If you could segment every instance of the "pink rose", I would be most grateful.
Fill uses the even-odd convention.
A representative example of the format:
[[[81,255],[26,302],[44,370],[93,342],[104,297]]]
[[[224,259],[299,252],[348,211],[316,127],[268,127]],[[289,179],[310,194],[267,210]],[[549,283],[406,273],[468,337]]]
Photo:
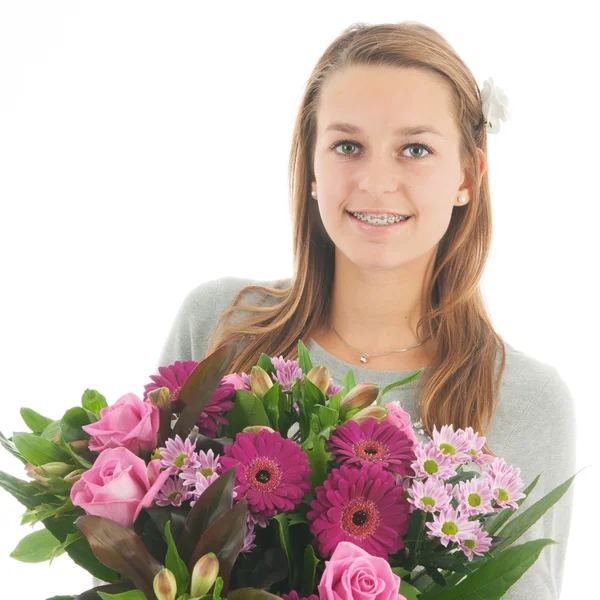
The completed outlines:
[[[143,508],[150,506],[169,475],[168,469],[157,474],[156,464],[159,460],[151,461],[147,468],[144,460],[123,447],[104,450],[98,457],[91,469],[83,473],[80,480],[73,485],[70,496],[73,504],[82,507],[88,515],[95,515],[111,519],[127,527],[131,527]],[[151,484],[149,473],[156,477]]]
[[[342,541],[337,546],[330,559],[326,564],[318,589],[320,600],[407,600],[399,591],[401,578],[393,573],[389,564],[385,559],[371,555],[366,551],[350,542]]]
[[[152,451],[156,448],[159,425],[159,410],[152,402],[140,400],[135,394],[129,393],[120,398],[114,405],[100,409],[100,420],[89,425],[82,426],[82,429],[92,436],[89,446],[90,450],[97,452],[110,448],[124,447],[137,454],[141,450]]]
[[[413,443],[413,447],[419,444],[411,424],[411,419],[409,414],[397,405],[389,402],[386,406],[388,413],[386,420],[400,429]]]

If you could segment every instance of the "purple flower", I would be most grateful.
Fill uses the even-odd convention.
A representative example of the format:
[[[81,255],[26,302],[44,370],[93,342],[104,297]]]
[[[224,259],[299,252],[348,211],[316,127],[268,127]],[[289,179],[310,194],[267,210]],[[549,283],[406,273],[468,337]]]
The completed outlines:
[[[220,463],[220,457],[214,455],[213,450],[210,448],[207,452],[201,451],[197,454],[197,466],[193,468],[189,468],[182,470],[179,474],[184,486],[191,487],[191,493],[194,498],[191,504],[192,507],[199,497],[206,489],[209,485],[219,477]]]
[[[520,468],[507,465],[504,460],[498,457],[490,463],[490,468],[482,475],[481,479],[486,481],[492,491],[493,497],[497,505],[502,508],[511,508],[514,510],[518,509],[517,501],[526,496],[520,491],[524,486],[520,476]]]
[[[166,468],[170,469],[171,474],[181,469],[195,469],[199,467],[200,463],[198,459],[198,455],[195,451],[195,444],[188,438],[184,441],[177,434],[174,439],[167,439],[164,447],[159,448],[159,452],[161,457],[161,465]]]
[[[460,542],[473,536],[474,532],[477,527],[477,521],[468,521],[468,515],[462,515],[453,507],[449,506],[438,514],[434,514],[433,522],[426,522],[425,525],[430,530],[427,534],[430,538],[439,537],[442,545],[447,546],[449,542]]]
[[[282,594],[282,600],[319,600],[319,597],[317,595],[313,594],[307,597],[300,597],[297,591],[290,591],[290,593],[288,594]]]
[[[300,378],[301,382],[304,383],[304,378],[302,370],[299,366],[299,362],[297,359],[293,360],[285,360],[281,354],[279,358],[271,357],[271,359],[275,372],[272,376],[273,381],[279,382],[282,391],[291,392],[296,377]]]
[[[183,483],[180,478],[168,478],[165,482],[159,493],[156,497],[156,503],[160,506],[181,506],[182,502],[192,498],[192,493],[184,488]]]
[[[490,479],[473,477],[470,481],[461,481],[453,487],[453,495],[459,503],[458,508],[463,514],[474,515],[490,513],[494,510],[491,504],[493,497],[492,490],[490,484]]]
[[[310,524],[310,530],[316,537],[315,542],[323,558],[328,558],[340,542],[345,541],[351,542],[369,553],[386,559],[404,546],[402,536],[407,532],[409,521],[409,505],[404,496],[402,486],[396,486],[394,475],[384,470],[382,464],[352,468],[343,466],[339,469],[334,469],[322,486],[315,489],[316,499],[311,502],[311,510],[306,514]]]
[[[334,454],[338,463],[353,467],[371,464],[381,464],[385,470],[402,475],[412,474],[411,464],[416,458],[413,449],[413,442],[406,434],[393,424],[385,420],[379,422],[374,418],[368,418],[360,424],[352,420],[348,421],[334,430],[327,443],[328,450]]]
[[[334,384],[335,383],[331,382],[326,392],[326,396],[330,397],[334,395],[340,391],[343,390],[343,386]]]
[[[463,538],[458,542],[458,546],[467,557],[469,561],[472,561],[474,554],[482,555],[489,550],[492,540],[481,528],[481,524],[479,522],[471,535]]]
[[[257,433],[247,432],[238,433],[234,444],[225,446],[225,456],[220,459],[224,469],[228,469],[237,464],[241,464],[236,473],[236,491],[239,498],[246,496],[249,510],[253,513],[265,518],[274,517],[275,511],[291,511],[302,499],[311,486],[308,478],[310,471],[307,455],[292,441],[284,438],[277,432],[272,432],[265,429]]]
[[[440,511],[448,507],[452,499],[452,484],[445,484],[439,480],[428,478],[425,482],[414,480],[411,487],[407,488],[409,497],[407,499],[414,507],[423,511],[432,513]]]
[[[412,468],[417,477],[428,477],[434,479],[445,479],[456,475],[456,471],[452,465],[451,457],[440,450],[433,440],[428,441],[430,442],[417,444],[414,448],[416,459],[412,464]]]

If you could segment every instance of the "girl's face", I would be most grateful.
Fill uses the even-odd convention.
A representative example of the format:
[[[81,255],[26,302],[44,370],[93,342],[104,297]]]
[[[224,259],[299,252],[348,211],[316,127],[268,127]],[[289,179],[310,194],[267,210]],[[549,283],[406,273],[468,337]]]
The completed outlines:
[[[451,91],[445,82],[433,74],[420,70],[403,68],[362,66],[350,68],[333,76],[324,87],[318,111],[314,168],[318,207],[325,228],[336,247],[336,260],[348,260],[359,268],[384,270],[395,269],[419,259],[426,262],[435,254],[439,242],[447,230],[454,207],[462,208],[457,199],[462,194],[470,198],[459,160],[459,134],[451,112]],[[378,209],[412,217],[396,231],[369,234],[359,228],[348,211],[359,212]],[[432,129],[418,133],[397,130],[422,126]]]

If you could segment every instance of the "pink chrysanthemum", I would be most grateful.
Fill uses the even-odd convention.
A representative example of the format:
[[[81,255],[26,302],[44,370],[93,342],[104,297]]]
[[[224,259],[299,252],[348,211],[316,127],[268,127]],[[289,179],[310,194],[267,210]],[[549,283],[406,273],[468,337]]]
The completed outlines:
[[[236,488],[239,498],[246,496],[249,510],[253,513],[270,519],[277,511],[288,511],[293,509],[302,499],[311,486],[309,479],[310,469],[307,456],[293,440],[285,439],[277,432],[271,432],[265,429],[257,433],[247,432],[238,433],[234,444],[225,446],[225,456],[221,458],[221,466],[227,470],[236,464],[240,464],[236,473]]]
[[[444,454],[450,457],[450,464],[457,467],[459,464],[471,462],[471,454],[470,456],[467,442],[461,430],[455,432],[452,425],[444,425],[439,432],[436,426],[434,426],[432,437],[434,443]]]
[[[501,457],[492,457],[492,460],[488,462],[485,466],[485,473],[489,476],[501,475],[503,473],[509,472],[512,467]]]
[[[195,444],[187,437],[184,442],[177,434],[174,439],[166,439],[165,446],[158,449],[161,457],[161,465],[166,468],[170,469],[172,473],[176,472],[181,469],[194,469],[198,468],[200,464],[198,459],[198,455],[195,450]]]
[[[511,508],[514,510],[518,509],[517,501],[526,497],[521,491],[524,486],[520,476],[520,467],[506,466],[506,470],[501,471],[496,468],[492,468],[482,475],[482,479],[487,481],[492,491],[495,503],[502,508]],[[498,468],[503,467],[502,463],[497,463]]]
[[[188,490],[184,488],[183,483],[179,478],[171,478],[171,477],[166,480],[157,496],[155,500],[159,506],[168,506],[170,505],[178,507],[185,501],[192,497],[192,493]]]
[[[470,480],[457,482],[459,483],[453,487],[452,492],[453,495],[459,503],[458,508],[460,512],[469,516],[494,512],[491,503],[493,496],[492,490],[490,486],[489,479],[474,477]]]
[[[368,418],[360,424],[351,420],[337,427],[331,435],[327,443],[328,450],[334,454],[338,463],[348,466],[355,467],[371,464],[381,464],[385,470],[402,475],[412,474],[411,464],[415,459],[412,440],[394,425],[386,420],[379,422],[374,418]]]
[[[247,513],[246,527],[244,541],[242,548],[240,551],[242,553],[249,553],[257,547],[254,543],[255,538],[254,525],[253,521],[249,517],[251,513]]]
[[[295,382],[296,377],[300,378],[301,382],[304,383],[304,378],[302,370],[299,366],[299,360],[286,360],[281,355],[278,357],[271,357],[271,361],[276,372],[272,374],[272,378],[275,382],[279,382],[282,391],[290,392],[292,391],[292,387]]]
[[[323,558],[328,558],[341,540],[351,542],[373,555],[387,559],[389,554],[393,554],[404,546],[402,537],[406,532],[409,522],[409,505],[404,497],[402,488],[394,485],[394,475],[384,470],[381,464],[352,468],[342,465],[340,469],[334,469],[322,486],[318,486],[315,491],[316,499],[311,502],[311,510],[306,514],[310,524],[310,530],[315,536],[315,542]]]
[[[213,450],[209,449],[206,453],[203,451],[198,452],[198,465],[196,468],[184,469],[179,474],[184,486],[188,486],[192,494],[194,499],[190,506],[193,506],[199,497],[206,489],[209,485],[219,477],[220,463],[220,457],[214,455]]]
[[[453,507],[449,506],[438,514],[435,514],[432,522],[426,522],[425,525],[430,531],[426,533],[430,538],[439,537],[442,545],[447,546],[449,542],[458,542],[470,537],[477,526],[477,521],[469,521],[467,515],[462,515]]]
[[[471,562],[473,558],[473,554],[482,555],[489,550],[492,540],[481,528],[481,524],[475,521],[476,526],[471,535],[468,536],[458,542],[458,546]]]
[[[313,594],[307,597],[300,597],[298,593],[295,591],[290,591],[290,593],[288,594],[282,594],[282,600],[319,600],[319,597],[317,595]]]
[[[198,421],[199,433],[214,438],[217,433],[218,423],[229,424],[224,415],[233,407],[233,397],[237,389],[250,389],[241,377],[235,373],[224,377],[202,413]],[[149,392],[160,387],[168,387],[173,405],[177,402],[182,387],[199,362],[191,361],[176,361],[172,365],[159,367],[159,375],[153,375],[149,378],[154,382],[145,385],[144,400]]]
[[[429,478],[424,482],[415,479],[408,491],[408,502],[420,510],[432,513],[443,510],[449,506],[452,498],[451,492],[452,488],[452,484],[445,484],[439,480]]]
[[[469,426],[464,430],[459,430],[462,434],[467,446],[467,452],[471,460],[481,467],[493,460],[493,457],[488,454],[483,453],[481,450],[486,442],[486,438],[481,436]]]
[[[416,459],[411,465],[414,472],[418,477],[428,477],[434,479],[445,479],[456,475],[456,471],[452,465],[451,457],[440,450],[433,440],[430,440],[426,443],[419,443],[414,449],[416,455]]]

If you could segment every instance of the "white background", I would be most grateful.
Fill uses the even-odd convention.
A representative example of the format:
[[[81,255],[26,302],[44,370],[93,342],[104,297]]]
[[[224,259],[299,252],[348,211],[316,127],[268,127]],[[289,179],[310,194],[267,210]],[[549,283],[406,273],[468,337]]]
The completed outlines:
[[[558,368],[576,400],[578,433],[578,469],[590,465],[575,479],[575,509],[562,598],[579,597],[596,564],[592,551],[597,493],[598,354],[598,296],[593,292],[598,274],[599,132],[597,81],[598,33],[588,3],[377,2],[152,2],[54,2],[0,2],[0,238],[2,410],[0,428],[6,435],[25,430],[18,408],[27,405],[54,419],[77,403],[86,387],[98,389],[112,402],[127,392],[142,393],[179,306],[189,290],[204,281],[227,275],[266,279],[292,276],[292,258],[287,169],[293,124],[308,74],[327,45],[349,24],[418,20],[440,31],[469,65],[480,87],[489,76],[509,97],[511,118],[489,141],[489,169],[494,215],[494,246],[482,285],[496,329],[515,347]],[[25,565],[8,557],[28,528],[19,525],[22,506],[0,490],[2,597],[46,598],[59,593],[78,593],[89,587],[90,577],[63,555],[52,564]],[[22,477],[20,464],[2,450],[0,469]]]

